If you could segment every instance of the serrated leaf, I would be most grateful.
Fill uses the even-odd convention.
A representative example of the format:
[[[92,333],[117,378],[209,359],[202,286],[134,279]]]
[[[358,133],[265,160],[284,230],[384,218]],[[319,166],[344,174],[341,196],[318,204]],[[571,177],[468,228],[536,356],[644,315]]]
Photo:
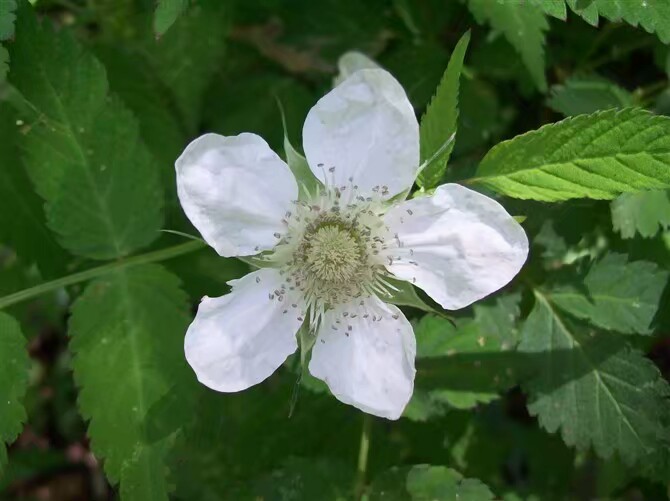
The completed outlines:
[[[80,388],[79,407],[84,418],[90,421],[88,432],[91,438],[93,451],[105,460],[105,470],[110,480],[115,483],[130,475],[133,479],[152,478],[161,470],[155,455],[157,444],[150,444],[145,440],[144,429],[148,414],[153,405],[167,394],[184,387],[180,382],[191,378],[183,356],[183,337],[189,322],[188,307],[185,294],[180,290],[178,279],[157,265],[146,265],[114,271],[90,284],[73,306],[69,325],[70,345],[74,353],[73,369],[76,382]],[[145,492],[152,486],[134,485],[132,491]],[[183,394],[182,401],[184,406],[190,406],[190,394]]]
[[[139,447],[134,455],[124,462],[122,469],[120,494],[123,501],[161,501],[169,499],[169,490],[166,478],[167,470],[164,463],[165,447],[162,443],[149,446]]]
[[[582,283],[578,282],[561,286],[546,292],[551,301],[565,311],[596,326],[617,332],[647,334],[651,333],[650,324],[658,309],[662,293],[668,280],[669,272],[659,269],[655,263],[640,261],[627,262],[626,255],[611,253],[591,266]]]
[[[619,111],[610,110],[589,115],[582,115],[551,124],[501,143],[490,150],[479,165],[475,178],[468,183],[482,185],[511,197],[544,201],[557,201],[578,198],[611,199],[622,193],[649,189],[670,187],[670,117],[657,116],[640,109],[627,109]]]
[[[157,237],[162,223],[162,191],[155,163],[140,139],[137,122],[119,101],[109,96],[104,69],[100,63],[78,45],[66,30],[56,33],[45,23],[40,26],[28,4],[19,9],[16,41],[11,48],[15,63],[10,79],[34,112],[21,118],[27,124],[20,143],[24,153],[24,161],[39,194],[45,199],[48,224],[59,236],[62,245],[75,254],[96,259],[109,259],[125,255],[148,244]]]
[[[565,3],[565,0],[530,0],[530,3],[536,7],[541,10],[546,14],[565,21],[567,17],[567,11]]]
[[[0,364],[0,475],[7,460],[5,445],[14,441],[22,429],[22,425],[26,418],[26,411],[21,401],[26,393],[28,382],[29,365],[30,363],[25,339],[16,320],[0,311],[0,360],[3,360]]]
[[[2,200],[2,209],[0,213],[0,243],[7,245],[27,264],[36,263],[40,271],[46,276],[51,277],[61,273],[64,261],[64,252],[56,242],[53,235],[46,226],[41,200],[35,193],[21,161],[17,145],[21,121],[17,124],[15,116],[7,105],[0,103],[0,158],[2,162],[0,169],[0,200]]]
[[[560,429],[562,438],[568,445],[583,449],[593,446],[598,455],[608,459],[616,451],[626,463],[631,464],[647,456],[658,446],[658,437],[662,430],[662,417],[670,411],[669,404],[670,388],[652,362],[628,346],[620,336],[591,332],[586,328],[572,323],[553,308],[546,297],[536,291],[536,302],[524,326],[519,350],[528,353],[549,353],[547,359],[536,376],[527,382],[526,387],[530,395],[528,407],[531,414],[537,416],[541,426],[552,433]]]
[[[16,17],[15,12],[17,7],[16,0],[0,0],[0,41],[6,40],[14,36],[14,24]]]
[[[594,0],[584,7],[580,5],[579,0],[565,0],[572,10],[594,26],[598,25],[598,16],[602,16],[613,22],[623,21],[633,26],[639,26],[648,32],[656,34],[663,43],[670,43],[670,4],[665,0],[643,0],[639,1],[623,0]]]
[[[446,170],[448,161],[455,142],[449,140],[456,134],[458,115],[458,102],[460,78],[466,51],[470,40],[470,34],[468,30],[461,38],[455,47],[440,83],[421,120],[420,135],[421,162],[429,162],[424,169],[420,171],[417,182],[423,188],[430,189],[438,185]],[[451,141],[441,154],[440,151],[447,141]]]
[[[154,32],[157,36],[161,36],[169,29],[188,6],[190,0],[159,0],[154,15]]]
[[[541,91],[545,91],[547,86],[545,74],[545,57],[544,53],[545,33],[549,27],[548,23],[542,11],[532,4],[515,0],[468,0],[468,6],[479,24],[488,24],[495,30],[500,31],[520,55],[525,65],[531,74],[536,85]]]
[[[612,219],[614,230],[619,232],[624,239],[634,238],[636,233],[647,239],[654,236],[661,230],[670,228],[670,192],[666,190],[652,190],[623,194],[611,202]]]
[[[596,75],[577,75],[571,77],[562,84],[553,86],[551,90],[551,96],[547,103],[550,108],[566,116],[592,113],[601,110],[630,107],[634,105],[632,94],[611,81]]]
[[[378,476],[371,486],[369,494],[370,501],[457,501],[486,501],[494,499],[494,495],[486,485],[477,479],[466,478],[458,472],[444,466],[417,465],[409,467],[394,467]]]

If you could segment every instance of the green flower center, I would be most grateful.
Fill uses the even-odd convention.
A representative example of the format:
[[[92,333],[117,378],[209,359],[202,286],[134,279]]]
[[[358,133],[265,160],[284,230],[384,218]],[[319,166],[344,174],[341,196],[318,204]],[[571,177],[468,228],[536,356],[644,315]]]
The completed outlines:
[[[334,283],[345,282],[353,279],[358,275],[359,269],[363,263],[363,252],[357,238],[352,231],[339,225],[326,223],[307,237],[304,259],[311,273],[319,280]]]

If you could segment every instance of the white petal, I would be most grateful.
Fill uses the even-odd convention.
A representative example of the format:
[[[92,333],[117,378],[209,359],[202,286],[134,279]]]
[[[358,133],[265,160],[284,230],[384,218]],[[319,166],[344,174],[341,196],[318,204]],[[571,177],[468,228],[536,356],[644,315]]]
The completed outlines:
[[[229,294],[216,298],[203,297],[195,318],[187,332],[185,342],[185,355],[201,383],[217,391],[228,392],[240,391],[259,383],[269,377],[297,348],[296,334],[302,322],[300,318],[305,308],[304,303],[297,297],[290,297],[288,290],[282,302],[269,298],[269,294],[281,287],[282,279],[277,270],[266,268],[249,274],[240,279],[229,282],[233,289]]]
[[[358,300],[326,313],[313,349],[309,369],[312,375],[326,382],[333,394],[341,401],[359,408],[365,412],[390,419],[398,419],[412,396],[415,371],[414,365],[416,350],[416,343],[411,325],[399,309],[395,306],[386,304],[376,297],[370,297],[361,306]]]
[[[401,192],[413,184],[419,165],[419,129],[414,111],[402,87],[391,74],[381,69],[365,69],[356,72],[318,101],[308,114],[303,129],[303,144],[307,160],[315,176],[323,182],[336,186],[349,185],[349,178],[364,193],[370,193],[374,186],[388,186],[389,197]],[[328,171],[335,166],[333,173]]]
[[[256,254],[260,251],[273,248],[277,241],[274,234],[283,232],[281,219],[298,195],[297,184],[288,166],[275,154],[260,136],[244,133],[237,136],[226,137],[215,134],[206,134],[190,143],[176,162],[178,196],[185,213],[207,242],[221,255],[226,257]]]
[[[499,203],[481,194],[456,184],[447,184],[437,188],[433,196],[405,201],[388,211],[384,219],[390,230],[402,244],[402,248],[392,250],[393,263],[386,268],[399,278],[413,282],[428,294],[445,309],[453,310],[462,308],[488,295],[506,285],[520,270],[528,256],[528,239],[523,229],[505,210]]]

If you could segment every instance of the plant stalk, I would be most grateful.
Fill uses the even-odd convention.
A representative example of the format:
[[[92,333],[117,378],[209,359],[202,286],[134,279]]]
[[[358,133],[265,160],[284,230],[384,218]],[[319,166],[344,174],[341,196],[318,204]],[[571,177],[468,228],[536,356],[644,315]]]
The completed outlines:
[[[369,452],[370,442],[370,436],[372,424],[372,416],[366,413],[363,413],[363,419],[361,436],[359,450],[357,470],[356,479],[354,489],[354,498],[358,501],[363,501],[366,488],[366,478]]]

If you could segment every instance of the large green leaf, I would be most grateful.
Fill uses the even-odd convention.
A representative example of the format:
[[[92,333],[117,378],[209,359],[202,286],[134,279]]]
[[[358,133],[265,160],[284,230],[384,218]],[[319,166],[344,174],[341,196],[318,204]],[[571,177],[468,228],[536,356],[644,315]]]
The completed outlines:
[[[647,457],[659,444],[659,438],[663,428],[663,418],[670,410],[670,389],[652,362],[626,344],[620,336],[591,332],[586,328],[572,323],[558,312],[542,294],[536,292],[536,303],[524,326],[519,350],[528,353],[548,353],[546,360],[539,368],[539,373],[525,384],[530,396],[528,407],[531,414],[537,416],[541,426],[553,433],[560,429],[562,438],[568,445],[583,449],[593,446],[598,455],[607,458],[616,452],[629,464]]]
[[[594,0],[586,3],[579,0],[565,0],[572,10],[593,25],[597,25],[599,15],[611,21],[623,21],[634,26],[640,26],[648,32],[656,34],[663,43],[670,43],[670,3],[665,0],[644,0],[640,1],[628,0]],[[547,2],[552,0],[543,0]]]
[[[21,259],[28,264],[37,263],[40,270],[45,276],[53,276],[62,273],[62,265],[64,261],[64,252],[56,242],[53,235],[46,226],[41,200],[35,193],[21,161],[17,145],[21,121],[17,124],[15,116],[6,104],[0,104],[0,175],[0,198],[3,207],[0,211],[0,243],[12,248]]]
[[[542,11],[532,4],[515,0],[468,0],[468,6],[479,24],[488,23],[493,29],[502,33],[519,54],[532,76],[535,83],[540,90],[545,91],[547,86],[544,67],[545,63],[544,47],[545,41],[545,33],[549,27],[548,23]]]
[[[634,193],[623,194],[611,202],[612,221],[614,229],[620,233],[623,238],[633,238],[637,232],[643,237],[647,238],[655,236],[660,230],[664,230],[670,227],[670,190],[651,190]]]
[[[470,32],[466,32],[461,38],[453,51],[447,67],[438,87],[421,120],[420,137],[421,162],[429,162],[419,174],[417,182],[420,186],[429,189],[435,187],[440,181],[445,172],[450,155],[453,149],[458,117],[458,102],[460,78],[465,55],[470,38]]]
[[[650,324],[658,309],[663,290],[667,283],[669,274],[653,263],[641,261],[628,262],[625,255],[610,253],[593,265],[582,280],[558,287],[547,292],[548,297],[560,308],[577,317],[605,329],[626,333],[636,333],[647,334],[651,332]]]
[[[591,113],[612,108],[623,108],[633,106],[634,102],[631,93],[612,82],[597,75],[577,75],[569,78],[563,84],[552,86],[551,91],[551,96],[548,101],[548,106],[566,116]]]
[[[161,36],[169,29],[188,6],[190,0],[158,0],[158,2],[154,16],[154,31],[157,36]]]
[[[189,322],[189,312],[185,294],[180,289],[178,279],[156,264],[114,271],[90,284],[73,306],[69,327],[70,344],[75,356],[73,364],[75,379],[80,389],[79,405],[83,416],[90,421],[88,432],[91,438],[93,451],[105,460],[105,469],[110,480],[115,483],[122,479],[122,492],[148,492],[152,486],[141,484],[166,474],[161,462],[165,447],[165,442],[148,443],[144,432],[150,408],[166,395],[179,399],[178,391],[182,391],[182,405],[188,409],[190,401],[187,382],[193,379],[183,357],[183,337]],[[161,419],[154,411],[152,419]]]
[[[556,201],[582,197],[598,199],[612,199],[622,193],[648,189],[670,187],[670,117],[657,116],[640,109],[626,109],[620,111],[610,110],[589,115],[582,115],[540,128],[499,144],[490,150],[478,167],[475,178],[470,180],[470,184],[486,186],[502,194],[517,198],[547,201]]]
[[[11,317],[0,311],[0,358],[2,362],[0,366],[0,411],[0,475],[7,459],[5,443],[11,443],[18,435],[26,418],[26,412],[21,402],[28,386],[29,359],[25,339],[22,334],[18,323]]]
[[[21,140],[26,165],[39,194],[45,198],[49,226],[58,234],[63,245],[73,253],[96,259],[107,259],[125,255],[150,243],[158,234],[162,219],[162,191],[155,163],[140,140],[137,122],[119,101],[109,95],[104,68],[98,61],[80,47],[66,30],[55,33],[46,20],[40,27],[30,6],[24,4],[19,11],[16,41],[11,47],[15,64],[9,78],[26,100],[27,106],[21,107],[22,119],[27,125]]]

